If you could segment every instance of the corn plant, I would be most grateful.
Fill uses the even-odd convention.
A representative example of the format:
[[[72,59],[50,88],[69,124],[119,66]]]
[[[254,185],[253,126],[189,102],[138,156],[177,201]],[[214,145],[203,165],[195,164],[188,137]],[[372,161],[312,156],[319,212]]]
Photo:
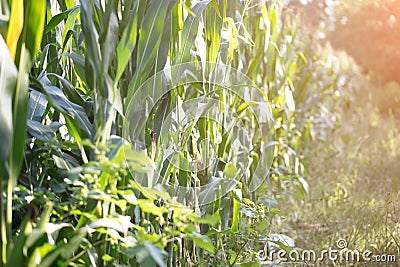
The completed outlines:
[[[298,32],[298,21],[282,14],[282,7],[277,1],[239,1],[127,0],[61,1],[15,1],[1,1],[1,10],[8,22],[2,32],[6,36],[1,55],[1,89],[5,88],[0,115],[2,142],[1,150],[2,202],[2,258],[2,265],[113,266],[153,266],[234,265],[254,261],[254,248],[258,239],[268,234],[274,216],[281,216],[273,195],[258,197],[257,190],[272,192],[274,184],[293,183],[302,198],[308,189],[299,151],[316,121],[307,118],[313,114],[318,116],[325,107],[315,106],[306,96],[319,90],[319,78],[312,77],[312,70],[319,61],[312,59],[311,40]],[[317,93],[325,98],[334,91],[334,82],[330,81]],[[329,77],[334,66],[327,68],[322,78]],[[265,184],[272,161],[273,173]],[[22,216],[28,210],[32,212],[31,218]]]

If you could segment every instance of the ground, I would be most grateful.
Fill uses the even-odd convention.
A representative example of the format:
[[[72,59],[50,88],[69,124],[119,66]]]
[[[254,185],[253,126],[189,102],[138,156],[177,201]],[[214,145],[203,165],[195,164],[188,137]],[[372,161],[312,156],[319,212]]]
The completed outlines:
[[[368,92],[368,90],[356,94],[350,108],[341,113],[341,126],[329,136],[326,141],[312,141],[306,150],[305,161],[308,171],[309,194],[305,201],[294,201],[296,208],[291,211],[281,223],[287,226],[288,235],[293,237],[296,241],[296,248],[320,251],[325,248],[336,248],[336,242],[340,239],[346,239],[348,249],[362,251],[368,249],[375,255],[383,254],[388,255],[396,255],[398,264],[400,260],[400,163],[400,154],[399,115],[395,109],[386,103],[397,102],[399,88],[392,84],[381,90]],[[292,200],[280,204],[283,210],[293,204]],[[382,265],[369,262],[367,266],[397,266],[393,263]]]

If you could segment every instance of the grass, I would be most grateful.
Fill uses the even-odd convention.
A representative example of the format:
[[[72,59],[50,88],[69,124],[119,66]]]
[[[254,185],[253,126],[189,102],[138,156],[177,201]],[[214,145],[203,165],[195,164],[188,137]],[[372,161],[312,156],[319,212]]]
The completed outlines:
[[[399,93],[400,88],[392,83],[389,90],[374,90],[367,88],[362,92],[356,93],[355,100],[347,110],[343,110],[341,115],[342,126],[330,135],[325,142],[312,141],[308,145],[305,160],[308,171],[308,180],[311,190],[305,202],[296,202],[295,207],[287,216],[286,221],[289,231],[296,240],[296,246],[303,249],[320,251],[325,248],[336,248],[337,239],[343,238],[347,240],[348,248],[360,251],[368,249],[375,255],[381,254],[394,255],[400,260],[400,195],[399,191],[400,183],[399,175],[400,171],[400,151],[399,118],[385,102],[395,100]],[[379,263],[368,263],[368,266],[379,266]],[[290,205],[287,201],[281,205]],[[369,91],[369,95],[364,92]]]

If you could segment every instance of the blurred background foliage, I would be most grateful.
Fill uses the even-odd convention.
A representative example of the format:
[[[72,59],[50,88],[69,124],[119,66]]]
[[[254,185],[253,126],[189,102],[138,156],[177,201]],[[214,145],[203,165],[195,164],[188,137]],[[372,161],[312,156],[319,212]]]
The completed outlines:
[[[346,51],[362,68],[364,72],[372,76],[376,80],[381,83],[392,82],[390,81],[399,82],[399,68],[397,63],[400,59],[399,40],[399,27],[400,6],[399,1],[393,0],[371,1],[357,1],[335,0],[331,1],[315,0],[310,1],[286,1],[293,9],[295,13],[303,15],[302,20],[307,26],[316,29],[321,27],[327,29],[324,34],[335,49]]]
[[[398,65],[394,64],[398,55],[398,1],[274,1],[108,0],[79,1],[69,0],[27,1],[21,0],[0,0],[0,81],[2,97],[0,101],[1,210],[2,266],[260,266],[255,257],[261,242],[269,242],[289,251],[295,245],[302,249],[323,248],[335,244],[335,238],[344,237],[358,249],[373,248],[375,253],[399,253],[399,241],[396,181],[399,137],[396,126],[398,105]],[[181,63],[197,64],[205,61],[228,65],[247,75],[264,92],[250,100],[270,104],[274,120],[275,142],[274,160],[268,178],[254,193],[245,182],[251,180],[261,154],[254,116],[238,97],[223,90],[215,90],[209,95],[221,105],[240,111],[244,125],[253,126],[248,143],[233,139],[211,120],[198,120],[186,134],[190,140],[208,137],[218,150],[219,165],[215,166],[217,177],[209,169],[202,172],[181,171],[162,159],[160,128],[166,119],[163,114],[177,112],[173,108],[183,101],[200,99],[209,88],[204,84],[196,85],[194,93],[182,84],[164,96],[148,114],[148,129],[141,129],[146,137],[144,153],[136,152],[122,133],[130,101],[143,83],[156,73]],[[148,175],[148,166],[154,166],[172,184],[196,188],[200,182],[204,191],[195,190],[181,201],[176,195],[160,187],[147,187],[138,182],[140,172]],[[236,180],[225,194],[204,205],[199,204],[204,193],[216,195],[222,180],[236,177],[240,169],[246,172],[247,180]],[[205,144],[193,142],[192,146],[183,146],[181,156],[187,162],[198,153],[208,153]],[[230,151],[233,143],[251,147],[244,156],[247,166],[240,166]],[[366,78],[365,71],[373,73]]]

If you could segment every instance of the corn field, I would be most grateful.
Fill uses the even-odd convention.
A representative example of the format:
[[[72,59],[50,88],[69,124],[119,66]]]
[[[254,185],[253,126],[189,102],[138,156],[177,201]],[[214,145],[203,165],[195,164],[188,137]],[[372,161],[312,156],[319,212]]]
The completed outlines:
[[[282,199],[290,199],[291,203],[304,203],[311,189],[307,179],[307,152],[314,142],[326,142],[339,128],[343,109],[351,103],[362,78],[359,70],[347,56],[321,44],[318,35],[302,29],[300,17],[290,11],[281,1],[240,0],[236,1],[218,0],[0,0],[0,130],[1,266],[262,266],[257,257],[263,241],[288,251],[292,249],[291,238],[277,232],[277,226],[291,208],[278,205]]]

